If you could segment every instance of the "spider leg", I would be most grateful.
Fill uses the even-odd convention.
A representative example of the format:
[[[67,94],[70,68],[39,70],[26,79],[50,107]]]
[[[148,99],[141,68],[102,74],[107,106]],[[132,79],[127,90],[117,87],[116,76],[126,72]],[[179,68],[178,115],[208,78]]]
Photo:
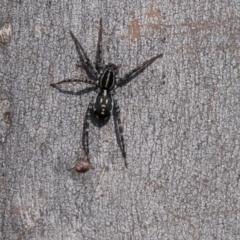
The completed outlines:
[[[91,61],[88,57],[85,51],[80,43],[71,30],[70,29],[70,34],[74,41],[78,52],[79,48],[85,59],[84,58],[85,63],[89,70],[93,75],[96,79],[97,78],[99,74],[98,73],[98,72]]]
[[[59,82],[50,84],[50,86],[55,87],[53,88],[57,88],[57,85],[64,83],[80,82],[82,82],[90,84],[97,86],[97,82],[94,81],[86,78],[87,79],[69,79],[63,80]]]
[[[86,115],[84,122],[83,135],[83,147],[85,152],[87,156],[88,161],[90,162],[89,153],[89,130],[90,114],[91,112],[93,107],[94,97],[93,95],[91,102],[90,102],[87,110]]]
[[[100,20],[100,24],[98,36],[97,52],[96,61],[96,67],[100,74],[103,70],[103,64],[104,66],[102,55],[103,55],[102,44],[102,36],[103,30],[102,21],[102,17]]]
[[[140,64],[135,68],[126,74],[121,78],[119,78],[117,85],[122,84],[131,77],[132,77],[137,74],[144,70],[145,68],[151,64],[157,59],[163,56],[162,52],[161,54],[155,55],[157,56],[150,58],[152,59],[147,60]]]
[[[119,107],[117,99],[115,98],[113,94],[112,95],[114,101],[114,105],[117,117],[117,121],[118,133],[117,137],[119,137],[121,145],[122,155],[124,159],[125,166],[127,169],[128,164],[126,160],[126,156],[125,145],[123,135],[123,129],[120,117],[120,107]]]

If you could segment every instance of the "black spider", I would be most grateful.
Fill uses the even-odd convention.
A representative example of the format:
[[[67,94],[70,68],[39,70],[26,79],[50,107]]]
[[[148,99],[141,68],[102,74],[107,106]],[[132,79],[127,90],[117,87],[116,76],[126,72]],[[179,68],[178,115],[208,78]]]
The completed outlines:
[[[120,109],[117,100],[114,95],[115,93],[115,89],[124,85],[130,81],[134,77],[157,59],[163,56],[163,54],[159,54],[152,58],[142,63],[132,70],[126,74],[121,78],[115,78],[118,73],[119,67],[112,63],[109,63],[106,65],[103,64],[102,53],[102,34],[103,30],[102,23],[102,19],[100,19],[100,25],[98,37],[97,54],[96,61],[95,65],[91,62],[82,46],[78,40],[70,30],[70,33],[75,43],[77,49],[80,54],[81,60],[83,60],[87,70],[92,74],[95,80],[87,79],[68,79],[61,81],[57,83],[52,83],[51,86],[57,88],[58,84],[69,82],[84,82],[96,86],[96,95],[92,99],[88,107],[84,124],[84,142],[83,146],[86,153],[89,163],[89,145],[88,138],[90,115],[91,109],[99,121],[105,121],[109,119],[112,114],[113,109],[115,108],[117,119],[118,134],[120,135],[120,145],[126,168],[127,166],[125,147],[123,136],[123,128],[121,124],[120,115]]]

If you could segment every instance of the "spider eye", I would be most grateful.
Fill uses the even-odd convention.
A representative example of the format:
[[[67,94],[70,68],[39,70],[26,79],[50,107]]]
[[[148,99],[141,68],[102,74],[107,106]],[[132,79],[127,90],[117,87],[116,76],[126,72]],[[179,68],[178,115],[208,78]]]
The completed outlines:
[[[111,72],[113,72],[117,70],[118,68],[119,67],[112,63],[108,63],[110,64],[106,65],[106,69]]]

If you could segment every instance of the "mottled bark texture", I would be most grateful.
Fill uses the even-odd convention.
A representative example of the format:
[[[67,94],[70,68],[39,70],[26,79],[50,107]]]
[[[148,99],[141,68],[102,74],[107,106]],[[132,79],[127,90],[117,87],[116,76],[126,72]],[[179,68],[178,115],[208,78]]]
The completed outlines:
[[[239,79],[240,37],[239,0],[207,0],[189,1],[185,0],[95,1],[71,0],[67,1],[51,0],[34,1],[26,0],[1,0],[0,7],[0,150],[1,172],[0,239],[34,239],[64,239],[102,239],[240,239],[239,185],[240,175],[240,159],[239,155],[240,123],[239,104],[240,88]],[[103,55],[106,64],[110,62],[120,65],[119,77],[142,62],[163,51],[164,57],[157,60],[128,84],[117,90],[116,95],[120,108],[127,155],[128,168],[126,170],[115,132],[116,128],[112,117],[103,127],[94,120],[90,121],[89,138],[91,166],[79,165],[85,159],[82,144],[83,123],[88,105],[94,93],[86,83],[76,84],[63,84],[60,91],[49,86],[48,84],[70,78],[86,77],[69,32],[71,29],[83,46],[91,60],[95,62],[96,48],[100,18],[103,18]],[[85,173],[76,172],[88,168],[92,168]]]

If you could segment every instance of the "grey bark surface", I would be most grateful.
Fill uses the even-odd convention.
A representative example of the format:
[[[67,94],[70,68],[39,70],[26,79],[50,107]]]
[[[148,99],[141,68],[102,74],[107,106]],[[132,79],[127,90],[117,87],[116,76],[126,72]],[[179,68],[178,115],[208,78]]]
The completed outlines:
[[[94,1],[57,1],[2,0],[0,4],[0,146],[1,176],[0,239],[105,239],[240,239],[240,196],[239,192],[240,168],[239,164],[240,111],[239,107],[240,91],[239,75],[240,41],[240,5],[239,0],[159,1]],[[105,63],[112,62],[121,66],[119,77],[142,62],[163,51],[164,57],[156,61],[127,85],[117,90],[116,95],[120,105],[127,153],[128,168],[125,167],[116,137],[113,119],[102,127],[90,123],[90,158],[94,168],[84,174],[71,170],[76,160],[82,157],[82,134],[84,118],[88,105],[94,92],[84,92],[80,94],[68,94],[52,88],[48,85],[67,78],[87,76],[77,65],[78,57],[75,46],[69,34],[70,28],[82,44],[91,59],[95,60],[98,31],[100,18],[103,18],[103,42]],[[83,84],[63,84],[62,89],[78,92],[89,86]]]

